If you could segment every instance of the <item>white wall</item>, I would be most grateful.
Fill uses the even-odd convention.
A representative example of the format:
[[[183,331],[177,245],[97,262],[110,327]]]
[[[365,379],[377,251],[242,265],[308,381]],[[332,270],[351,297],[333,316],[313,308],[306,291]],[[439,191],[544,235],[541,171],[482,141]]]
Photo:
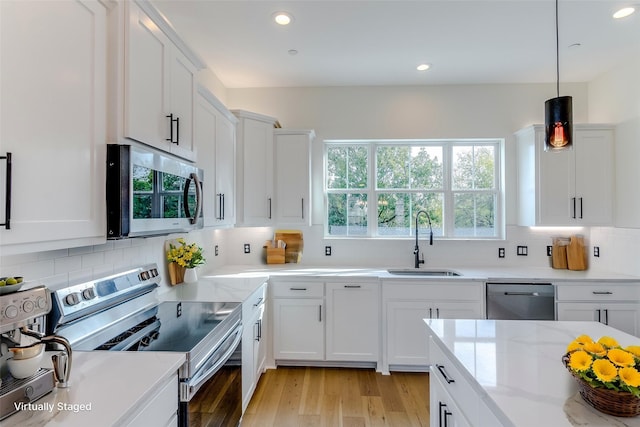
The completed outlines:
[[[506,139],[506,198],[507,224],[516,224],[516,177],[513,133],[524,126],[544,122],[544,101],[555,95],[555,86],[540,84],[517,85],[410,86],[394,87],[356,87],[227,89],[229,108],[239,108],[277,117],[284,127],[315,129],[317,136],[313,149],[313,227],[305,229],[305,247],[303,264],[315,264],[412,266],[413,243],[410,239],[396,240],[325,239],[323,234],[322,159],[322,140],[328,139],[389,138],[447,138],[496,137]],[[569,235],[576,230],[531,231],[527,228],[508,226],[507,241],[436,241],[433,247],[421,242],[429,266],[483,265],[512,266],[548,266],[546,248],[554,235]],[[268,238],[268,230],[255,233],[250,228],[234,231],[229,240],[233,261],[242,264],[261,262],[259,254],[248,255],[237,253],[243,242],[252,244],[252,237]],[[562,95],[573,95],[574,123],[587,122],[587,84],[562,85]],[[529,245],[529,257],[519,257],[515,255],[517,245]],[[508,256],[504,259],[497,259],[498,247],[505,247]],[[324,248],[332,245],[332,257],[324,257]],[[589,229],[579,231],[588,238]],[[599,266],[598,259],[591,262],[594,268]]]
[[[605,256],[609,270],[640,275],[640,264],[637,259],[640,254],[640,189],[638,185],[640,181],[640,90],[640,54],[622,65],[600,76],[588,84],[588,94],[589,102],[588,111],[590,122],[616,123],[615,169],[616,176],[615,228],[601,228],[592,230],[593,237],[606,242],[610,250]]]

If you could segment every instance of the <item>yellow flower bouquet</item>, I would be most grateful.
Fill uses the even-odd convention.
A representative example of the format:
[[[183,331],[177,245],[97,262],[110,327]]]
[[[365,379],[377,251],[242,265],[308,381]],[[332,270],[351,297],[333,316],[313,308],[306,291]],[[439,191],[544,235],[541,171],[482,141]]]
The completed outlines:
[[[618,416],[633,416],[640,415],[640,346],[631,345],[624,348],[614,339],[605,335],[595,342],[589,335],[580,335],[567,346],[567,352],[563,358],[565,365],[578,382],[581,396],[589,403],[602,412]]]
[[[169,243],[169,247],[167,251],[167,260],[169,263],[169,271],[170,281],[172,285],[182,283],[184,279],[185,269],[192,268],[205,264],[206,260],[203,255],[203,249],[195,243],[187,244],[183,238],[178,238],[177,241],[178,245],[174,245],[173,243]]]

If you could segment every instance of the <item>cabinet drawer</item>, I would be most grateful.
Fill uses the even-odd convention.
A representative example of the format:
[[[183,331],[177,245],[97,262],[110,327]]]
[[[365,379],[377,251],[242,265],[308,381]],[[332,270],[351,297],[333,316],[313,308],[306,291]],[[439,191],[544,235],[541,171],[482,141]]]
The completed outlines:
[[[468,281],[449,281],[446,283],[426,281],[424,282],[406,283],[406,281],[383,281],[383,298],[390,300],[432,300],[481,301],[485,298],[483,297],[484,287],[482,282]]]
[[[557,284],[557,301],[635,301],[640,300],[640,284],[636,283],[616,284],[601,282],[602,283],[584,284]]]
[[[318,297],[322,298],[324,295],[324,282],[312,282],[286,282],[272,283],[271,290],[273,297],[295,298],[298,297],[305,298]]]
[[[264,307],[266,296],[267,288],[267,284],[265,283],[257,289],[244,301],[242,310],[243,310],[242,315],[243,319],[250,319],[257,315]]]
[[[470,420],[475,420],[478,416],[478,407],[479,401],[478,396],[471,387],[470,383],[465,379],[461,373],[449,358],[444,353],[432,337],[429,341],[429,351],[431,363],[430,370],[430,375],[438,378],[444,386],[444,388],[458,405],[466,418]]]

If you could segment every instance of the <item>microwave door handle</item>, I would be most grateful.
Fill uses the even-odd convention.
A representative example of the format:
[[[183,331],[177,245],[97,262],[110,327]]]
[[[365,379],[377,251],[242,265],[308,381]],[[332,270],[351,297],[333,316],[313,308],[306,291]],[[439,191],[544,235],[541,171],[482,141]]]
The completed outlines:
[[[183,207],[185,215],[189,218],[191,224],[195,224],[198,220],[201,211],[202,205],[202,189],[201,184],[198,177],[195,173],[191,173],[189,177],[185,183],[183,197]],[[194,215],[192,216],[189,208],[188,195],[190,185],[192,180],[195,184],[196,194],[196,205]]]

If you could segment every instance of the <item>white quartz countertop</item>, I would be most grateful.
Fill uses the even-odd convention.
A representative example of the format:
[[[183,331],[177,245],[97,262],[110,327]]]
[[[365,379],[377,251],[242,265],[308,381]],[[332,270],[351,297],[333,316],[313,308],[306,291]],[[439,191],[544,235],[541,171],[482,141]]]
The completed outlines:
[[[239,273],[238,274],[207,276],[200,277],[196,283],[185,283],[173,286],[167,291],[159,295],[159,299],[167,301],[196,301],[219,302],[242,302],[248,297],[270,277],[264,274]]]
[[[623,346],[638,345],[640,339],[597,322],[538,321],[425,319],[430,334],[475,391],[505,426],[529,427],[600,426],[640,426],[640,417],[626,418],[614,417],[598,412],[583,401],[578,392],[576,383],[561,361],[567,345],[579,335],[586,334],[597,340],[603,336],[612,336]]]
[[[0,423],[3,427],[60,426],[68,427],[107,426],[116,426],[139,410],[139,403],[153,396],[164,379],[175,373],[185,361],[185,355],[180,353],[148,352],[119,352],[95,351],[93,352],[74,352],[70,377],[70,387],[66,389],[56,389],[33,403],[32,409],[26,409],[7,418]],[[48,353],[43,360],[43,367],[50,367],[45,364],[51,360]]]
[[[305,277],[312,278],[317,277],[327,280],[334,279],[338,280],[348,278],[377,278],[385,280],[450,280],[471,279],[485,281],[505,282],[510,281],[535,281],[539,282],[568,281],[603,281],[640,282],[640,277],[605,271],[601,271],[590,269],[582,271],[572,271],[564,269],[521,267],[443,267],[433,266],[421,267],[420,270],[453,270],[462,276],[446,276],[395,275],[389,273],[387,269],[414,270],[409,267],[369,267],[347,266],[309,266],[292,264],[262,265],[242,265],[226,266],[218,270],[215,276],[224,277],[272,277],[280,279]]]

